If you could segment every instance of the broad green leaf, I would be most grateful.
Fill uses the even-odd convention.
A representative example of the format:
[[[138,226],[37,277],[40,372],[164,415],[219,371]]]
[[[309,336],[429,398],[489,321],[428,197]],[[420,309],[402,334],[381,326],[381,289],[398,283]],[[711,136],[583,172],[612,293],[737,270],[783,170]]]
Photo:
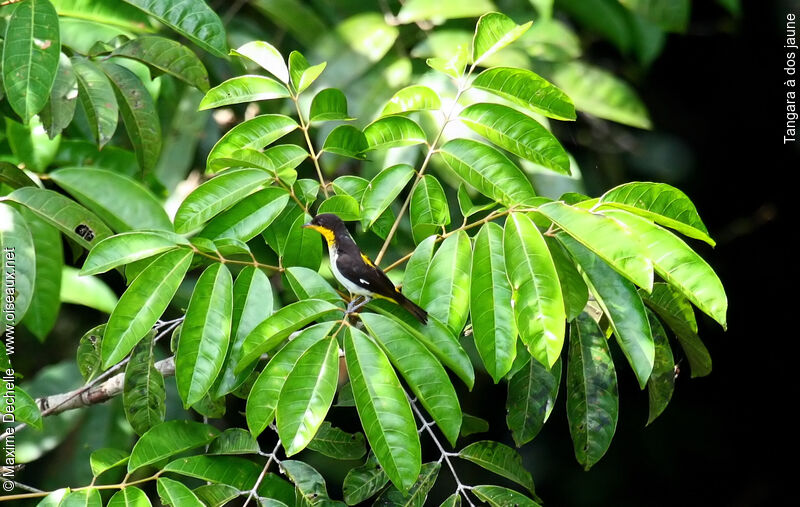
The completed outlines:
[[[412,85],[402,89],[395,93],[385,106],[380,115],[384,116],[404,113],[413,111],[432,110],[439,110],[441,107],[441,102],[439,97],[436,92],[426,86],[418,85]]]
[[[359,202],[349,195],[335,195],[328,198],[320,204],[317,210],[317,214],[326,213],[332,213],[337,215],[342,221],[358,221],[361,217],[361,212]]]
[[[673,332],[680,343],[687,357],[691,367],[692,377],[700,377],[708,375],[712,368],[712,361],[708,351],[697,334],[697,326],[693,308],[687,299],[675,288],[665,283],[656,283],[651,294],[641,293],[644,300],[664,321]]]
[[[289,84],[289,74],[288,69],[281,54],[275,47],[268,43],[263,41],[253,41],[245,44],[234,50],[231,50],[231,54],[246,58],[257,64],[272,74],[285,84]]]
[[[54,326],[60,310],[60,298],[61,276],[64,259],[61,236],[58,230],[25,208],[21,208],[19,211],[31,235],[35,256],[35,271],[32,291],[26,293],[30,288],[24,288],[25,278],[19,275],[25,275],[25,269],[20,271],[19,266],[30,269],[26,257],[21,258],[22,263],[17,266],[16,279],[17,295],[15,304],[24,303],[26,295],[31,297],[23,322],[26,328],[42,342]],[[27,244],[12,242],[12,246],[18,248]],[[19,253],[28,254],[24,248]],[[24,284],[20,290],[20,282]],[[0,240],[4,244],[5,240]]]
[[[343,156],[362,160],[366,159],[366,155],[362,153],[369,148],[366,138],[363,132],[357,128],[349,125],[340,125],[333,129],[325,140],[322,150],[331,153]]]
[[[491,201],[482,203],[474,203],[467,187],[463,182],[460,182],[457,194],[457,199],[461,213],[464,217],[468,217],[480,212],[488,210],[496,206],[497,204]]]
[[[192,491],[204,505],[208,507],[222,507],[227,504],[240,495],[239,489],[223,484],[207,484],[196,488]]]
[[[321,474],[311,466],[301,461],[285,460],[281,464],[284,473],[297,488],[297,503],[300,505],[314,505],[314,502],[322,502],[329,500],[325,482]]]
[[[532,20],[522,25],[518,25],[510,18],[503,14],[496,12],[491,12],[481,16],[477,23],[475,34],[473,41],[472,58],[474,65],[478,65],[482,61],[498,51],[512,43],[521,36],[530,28]]]
[[[162,37],[144,35],[131,40],[114,49],[110,56],[120,56],[140,61],[159,71],[173,76],[204,92],[209,90],[209,81],[208,74],[202,62],[190,49],[176,41]]]
[[[552,257],[557,273],[564,301],[565,310],[567,321],[571,321],[581,313],[587,304],[589,296],[589,290],[571,258],[558,241],[555,238],[547,236],[545,241]]]
[[[284,85],[268,77],[256,75],[244,75],[232,78],[209,90],[201,101],[198,109],[203,110],[215,108],[221,106],[283,98],[289,97],[289,91]]]
[[[248,427],[254,436],[258,436],[272,422],[282,388],[287,378],[300,358],[310,347],[319,342],[329,334],[333,328],[335,322],[325,322],[310,327],[304,330],[274,355],[256,380],[251,389],[247,400],[246,413]]]
[[[361,199],[362,215],[362,224],[369,228],[377,221],[385,210],[390,206],[414,175],[414,169],[408,164],[399,164],[387,168],[378,173],[367,186]]]
[[[140,489],[134,486],[128,486],[118,491],[111,497],[105,507],[149,507],[152,505],[146,494]]]
[[[40,113],[42,123],[50,139],[54,139],[58,135],[70,124],[74,116],[78,95],[77,80],[70,59],[64,53],[60,53],[57,72],[48,103]]]
[[[36,182],[28,176],[24,170],[8,162],[0,161],[0,182],[14,189],[30,186],[38,186]]]
[[[298,128],[298,124],[290,117],[277,114],[267,114],[258,116],[239,124],[227,132],[212,148],[207,159],[208,170],[215,170],[227,167],[224,163],[218,163],[214,159],[224,159],[240,149],[250,148],[261,149],[287,134]]]
[[[495,144],[523,158],[559,173],[570,175],[570,163],[568,155],[557,139],[543,126],[532,118],[510,107],[498,104],[478,103],[469,106],[461,112],[459,118],[470,128]]]
[[[2,57],[2,76],[7,100],[12,109],[27,123],[35,114],[39,113],[48,101],[56,76],[59,63],[60,47],[59,23],[56,11],[48,0],[30,0],[18,4],[9,17],[5,29]]]
[[[203,0],[182,0],[178,2],[168,2],[164,0],[124,0],[157,19],[162,23],[184,36],[203,49],[219,57],[224,58],[228,52],[224,27],[218,15]]]
[[[434,176],[426,174],[419,181],[412,193],[409,210],[413,237],[416,243],[429,236],[441,231],[441,227],[450,223],[450,214],[446,196],[440,183]]]
[[[116,130],[118,122],[119,110],[116,95],[109,79],[98,65],[92,61],[79,57],[73,57],[71,62],[77,79],[79,92],[78,97],[85,111],[97,144],[100,149],[108,143]]]
[[[364,135],[366,139],[368,147],[366,151],[379,150],[423,144],[427,142],[425,133],[419,125],[411,119],[401,116],[389,116],[380,118],[364,128]]]
[[[486,502],[492,507],[504,507],[512,505],[516,507],[540,507],[538,503],[515,491],[504,487],[491,485],[479,485],[473,487],[471,490],[478,498]]]
[[[104,472],[113,468],[126,464],[129,458],[129,451],[113,448],[101,448],[91,453],[90,458],[90,466],[93,474],[96,478]]]
[[[707,229],[700,218],[694,205],[688,197],[680,190],[664,183],[635,182],[621,185],[608,191],[600,198],[600,202],[604,205],[622,209],[641,216],[662,225],[676,230],[686,236],[704,241],[712,246],[716,246],[714,240],[709,237]]]
[[[210,442],[219,434],[219,430],[211,426],[197,422],[181,420],[170,420],[162,423],[150,429],[137,441],[132,450],[127,469],[129,473],[134,471],[141,467],[169,457],[187,450],[206,445]]]
[[[223,365],[230,337],[233,306],[232,277],[227,267],[221,263],[214,263],[203,272],[196,284],[183,322],[179,344],[175,359],[177,388],[186,408],[195,404],[210,390]]]
[[[552,202],[539,206],[538,212],[551,220],[568,234],[601,258],[624,277],[648,291],[653,287],[653,269],[652,262],[643,248],[639,245],[633,232],[627,227],[617,221],[593,212],[559,202]]]
[[[2,264],[4,273],[12,274],[14,278],[6,277],[6,283],[11,282],[16,297],[9,302],[4,298],[5,303],[11,303],[11,309],[4,303],[2,314],[2,327],[5,331],[6,324],[17,325],[23,318],[31,302],[35,286],[37,265],[34,240],[22,214],[11,206],[5,203],[0,203],[0,245],[3,250],[3,259]],[[33,187],[27,187],[22,190]]]
[[[204,505],[194,493],[185,485],[175,480],[160,476],[157,480],[157,489],[159,497],[162,503],[174,507],[204,507]]]
[[[406,494],[401,492],[394,486],[387,488],[376,500],[374,505],[388,505],[408,507],[422,507],[425,503],[427,496],[437,479],[441,466],[441,462],[431,462],[422,464],[420,475]]]
[[[326,301],[315,299],[308,299],[287,305],[277,311],[253,329],[242,344],[242,356],[236,370],[241,371],[263,354],[271,350],[292,333],[320,317],[332,311],[342,311],[338,307]]]
[[[446,366],[451,369],[471,390],[474,383],[474,371],[468,355],[448,327],[434,316],[429,315],[428,323],[423,325],[405,310],[394,304],[386,301],[374,300],[369,303],[368,307],[375,310],[379,313],[393,319],[404,326],[408,332],[412,333],[416,339],[420,341]]]
[[[301,93],[313,83],[326,67],[326,62],[311,66],[304,56],[298,51],[292,51],[289,56],[288,60],[289,64],[289,73],[292,86],[297,93]]]
[[[13,390],[3,389],[3,394],[10,394],[11,398],[5,399],[13,399],[14,405],[14,422],[20,423],[24,423],[39,430],[43,428],[42,414],[35,400],[24,390],[16,386]]]
[[[473,434],[484,433],[489,430],[489,423],[484,419],[464,413],[463,416],[462,426],[460,434],[461,437],[466,437]]]
[[[258,443],[252,435],[244,429],[240,428],[228,428],[213,441],[209,447],[207,454],[257,454],[260,450]]]
[[[689,22],[691,6],[690,0],[620,0],[621,3],[640,16],[654,23],[667,32],[682,32],[686,31]]]
[[[334,338],[329,338],[312,345],[298,360],[288,376],[281,391],[276,409],[276,421],[279,435],[288,457],[304,449],[314,437],[328,412],[335,394],[339,371],[338,341]]]
[[[310,107],[309,122],[342,121],[348,121],[354,119],[348,116],[346,95],[340,90],[335,88],[328,88],[317,93],[313,99]]]
[[[176,232],[183,233],[192,231],[222,211],[243,199],[259,187],[269,181],[270,176],[262,170],[254,169],[238,169],[227,171],[218,175],[202,184],[186,197],[177,210],[174,221]]]
[[[454,493],[445,500],[439,507],[460,507],[462,503],[460,493]]]
[[[400,324],[386,316],[370,313],[365,313],[360,316],[366,328],[381,347],[395,367],[401,374],[426,411],[431,415],[449,442],[454,445],[458,437],[461,424],[461,410],[456,392],[441,364],[430,351]]]
[[[101,371],[101,344],[104,331],[106,324],[101,324],[89,330],[80,338],[78,348],[76,354],[76,362],[81,375],[86,383],[90,380]]]
[[[389,361],[379,347],[366,335],[353,327],[347,327],[344,340],[346,360],[358,412],[367,439],[380,464],[394,485],[402,492],[407,492],[416,480],[421,469],[421,449],[414,417],[406,395]]]
[[[489,222],[483,226],[475,238],[472,262],[470,296],[470,312],[475,344],[482,361],[495,383],[499,382],[511,368],[516,354],[516,325],[512,303],[512,288],[507,277],[503,245],[503,230],[499,225]]]
[[[103,503],[99,492],[97,489],[91,488],[92,489],[87,489],[70,492],[63,498],[58,507],[102,507]]]
[[[301,207],[292,201],[290,201],[278,217],[273,222],[262,234],[268,246],[276,253],[280,256],[284,253],[290,232],[298,217],[305,217],[305,212]]]
[[[271,158],[264,153],[255,149],[246,148],[237,150],[232,153],[227,157],[215,159],[214,163],[218,166],[232,167],[253,168],[260,169],[269,173],[274,177],[275,173],[274,163]]]
[[[553,365],[560,356],[564,341],[566,317],[563,298],[555,265],[544,237],[528,216],[520,213],[511,213],[506,220],[503,243],[506,267],[511,285],[514,313],[519,334],[532,356],[549,368]]]
[[[62,303],[68,303],[80,305],[99,310],[106,313],[111,314],[116,307],[118,300],[116,295],[112,289],[97,277],[91,276],[83,276],[79,275],[79,270],[65,265],[62,270],[61,279],[61,288],[59,297]]]
[[[338,428],[332,426],[330,422],[324,421],[314,437],[308,444],[308,449],[316,451],[324,455],[335,459],[346,460],[358,459],[362,457],[366,454],[366,449],[364,435],[361,433],[348,433]]]
[[[570,60],[580,57],[582,52],[581,42],[578,36],[569,25],[555,18],[545,19],[539,18],[534,24],[529,31],[524,34],[520,43],[524,47],[527,54],[539,60],[550,61],[559,61]],[[552,4],[552,0],[531,0],[535,2],[548,2]]]
[[[34,172],[44,172],[52,163],[56,155],[61,139],[60,135],[50,139],[41,122],[39,116],[34,116],[26,125],[17,122],[9,117],[5,117],[5,139],[11,149],[12,159]]]
[[[95,213],[118,232],[142,229],[172,231],[172,225],[162,205],[145,186],[131,178],[108,170],[86,167],[69,167],[50,172],[51,179],[68,192],[79,202]],[[113,188],[113,192],[108,191]]]
[[[162,315],[178,288],[191,262],[193,251],[182,249],[167,252],[161,255],[142,271],[125,292],[109,318],[103,337],[102,348],[103,367],[107,368],[123,359],[148,332]]]
[[[467,319],[469,311],[470,271],[472,254],[470,241],[468,236],[463,230],[445,239],[433,258],[427,271],[420,298],[420,306],[432,316],[446,324],[453,333],[459,334]]]
[[[215,240],[223,238],[233,238],[242,241],[248,241],[260,234],[278,217],[285,207],[289,200],[289,195],[284,189],[269,187],[249,195],[225,211],[210,220],[198,236]]]
[[[362,465],[349,470],[345,478],[342,486],[344,501],[349,505],[357,505],[371,497],[381,490],[389,480],[389,478],[380,466],[376,458],[374,453],[370,452],[366,462]]]
[[[557,237],[580,267],[588,286],[610,323],[620,347],[634,370],[641,388],[644,389],[653,367],[654,357],[654,343],[644,304],[635,287],[612,269],[598,257],[573,239],[560,233]]]
[[[123,401],[126,418],[135,432],[140,436],[156,425],[164,421],[166,413],[166,393],[164,379],[161,373],[155,368],[154,341],[155,332],[151,331],[148,337],[140,342],[134,349],[131,359],[126,367],[123,385]]]
[[[533,493],[534,489],[533,476],[523,467],[522,458],[514,449],[498,442],[485,440],[473,443],[459,451],[458,456],[474,463],[485,469],[502,476],[523,486]]]
[[[652,129],[652,124],[645,106],[631,86],[605,70],[577,61],[557,64],[551,74],[553,82],[563,89],[573,100],[577,109],[601,118],[644,129]]]
[[[616,372],[606,338],[598,326],[587,313],[582,313],[570,324],[570,342],[566,381],[567,399],[567,413],[571,435],[577,460],[587,470],[601,459],[609,447],[617,425],[619,406]]]
[[[665,281],[677,288],[682,294],[702,311],[718,322],[722,327],[726,329],[727,298],[723,285],[711,267],[682,240],[670,232],[641,217],[623,211],[609,210],[603,213],[618,220],[633,230],[637,239],[653,260],[655,272]]]
[[[397,16],[397,21],[404,24],[427,20],[432,20],[440,24],[443,20],[450,19],[477,17],[486,12],[497,10],[490,0],[472,0],[468,2],[457,0],[443,0],[435,2],[431,2],[427,0],[410,0],[404,3]]]
[[[461,179],[484,195],[506,206],[531,203],[535,196],[531,183],[521,170],[510,160],[500,152],[488,145],[470,139],[455,139],[446,143],[440,148],[439,152],[447,164]]]
[[[647,385],[648,390],[649,410],[647,425],[651,424],[664,410],[670,402],[673,392],[676,378],[675,371],[675,362],[666,332],[653,312],[648,310],[648,316],[655,344],[655,357],[653,371]]]
[[[319,233],[311,229],[302,227],[311,220],[310,216],[304,214],[297,217],[289,230],[282,258],[282,267],[301,266],[315,270],[319,270],[322,257],[322,244]]]
[[[504,98],[525,107],[534,112],[552,118],[562,120],[576,120],[575,107],[571,99],[566,93],[551,83],[529,70],[507,67],[496,67],[484,71],[476,77],[471,86]]]
[[[58,507],[62,499],[70,492],[70,488],[62,488],[52,492],[42,499],[37,505],[37,507]]]
[[[428,268],[432,258],[436,241],[436,236],[430,236],[420,242],[407,262],[405,268],[402,289],[403,294],[409,299],[415,303],[419,302]]]
[[[297,178],[297,173],[293,170],[306,159],[310,156],[306,150],[296,145],[288,144],[284,145],[280,145],[268,148],[264,151],[264,155],[268,157],[272,162],[276,175],[281,181],[290,186],[294,184]]]
[[[470,55],[467,42],[461,44],[457,44],[454,51],[450,57],[435,57],[426,59],[426,64],[430,67],[454,79],[461,79],[464,74],[465,68]]]
[[[286,282],[298,300],[311,299],[321,299],[339,305],[343,303],[341,296],[336,291],[318,272],[310,269],[298,266],[287,268],[284,272]]]
[[[24,187],[16,190],[7,196],[8,200],[19,203],[47,222],[61,230],[65,235],[88,250],[96,243],[112,234],[111,230],[95,215],[70,199],[56,192],[35,187]]]
[[[511,377],[508,384],[508,395],[506,403],[507,414],[506,419],[507,425],[510,430],[518,448],[534,439],[542,428],[554,405],[558,392],[561,375],[561,365],[560,358],[550,370],[532,357],[526,366]]]
[[[248,459],[236,456],[216,456],[199,455],[175,459],[162,468],[166,472],[172,472],[210,482],[230,485],[244,492],[253,487],[263,467]]]
[[[174,234],[168,235],[161,232],[133,231],[111,236],[99,242],[89,253],[80,272],[82,276],[94,275],[105,272],[113,268],[151,257],[176,248],[180,244],[189,244],[182,237]]]

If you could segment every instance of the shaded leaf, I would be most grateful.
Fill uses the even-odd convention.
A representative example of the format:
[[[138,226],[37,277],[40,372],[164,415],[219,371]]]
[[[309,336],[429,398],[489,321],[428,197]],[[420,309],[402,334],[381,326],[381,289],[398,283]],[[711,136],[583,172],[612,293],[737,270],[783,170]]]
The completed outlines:
[[[130,458],[128,462],[128,472],[132,472],[143,466],[156,462],[187,450],[206,445],[219,434],[219,430],[209,425],[190,421],[178,420],[170,420],[162,423],[148,430],[137,442],[132,449]]]
[[[655,353],[654,368],[647,385],[648,390],[649,410],[647,425],[651,424],[665,409],[669,403],[673,394],[676,377],[675,370],[675,363],[670,345],[665,331],[658,319],[653,312],[648,310],[648,316],[655,344]]]
[[[150,66],[155,69],[173,76],[204,92],[209,89],[209,81],[207,72],[202,62],[189,48],[173,40],[162,37],[145,35],[137,37],[114,49],[110,56],[121,56],[137,60]]]
[[[509,381],[506,405],[507,412],[506,421],[514,439],[516,446],[520,447],[535,438],[542,428],[554,405],[558,392],[561,375],[561,364],[560,360],[549,370],[535,359],[531,358],[523,369],[515,373]]]
[[[525,496],[513,490],[499,486],[487,485],[474,486],[471,490],[478,498],[486,502],[493,507],[504,507],[512,505],[516,507],[539,507],[539,504]]]
[[[50,139],[54,139],[58,135],[70,124],[74,116],[78,95],[77,80],[70,60],[64,53],[60,53],[57,72],[48,103],[40,113],[42,123]]]
[[[366,449],[364,436],[361,432],[355,433],[348,433],[338,428],[332,426],[328,421],[324,421],[314,437],[308,444],[308,449],[316,451],[324,455],[335,459],[346,460],[358,459],[362,457],[366,454]]]
[[[64,259],[61,235],[57,229],[35,215],[26,208],[20,208],[20,212],[31,234],[35,256],[35,272],[32,291],[27,293],[21,292],[17,296],[15,304],[21,299],[24,304],[26,295],[31,295],[30,303],[22,321],[26,328],[41,341],[45,339],[55,325],[60,309],[61,274],[64,263]],[[20,278],[20,274],[26,274],[24,268],[22,272],[18,271],[15,285],[19,286],[20,282],[26,282],[26,278]],[[12,241],[12,246],[20,247]],[[23,267],[28,268],[27,263],[23,263]],[[22,253],[28,254],[23,248]],[[28,290],[23,286],[22,291]],[[22,246],[26,246],[23,241]]]
[[[525,487],[533,493],[534,487],[532,476],[523,466],[521,456],[513,449],[498,442],[486,440],[473,443],[459,451],[458,456],[474,463],[489,471],[496,473]]]
[[[123,384],[123,402],[126,418],[135,432],[141,435],[157,424],[164,421],[166,413],[166,395],[164,379],[160,371],[155,367],[154,342],[155,332],[151,331],[146,339],[142,340],[134,349],[131,359],[126,366]]]
[[[362,224],[369,228],[375,223],[401,192],[414,175],[414,169],[406,164],[398,164],[382,170],[370,181],[365,190],[361,199],[361,206],[363,210]]]
[[[440,462],[423,463],[419,477],[406,494],[399,491],[396,487],[392,486],[384,491],[376,500],[373,505],[378,506],[387,506],[422,507],[425,503],[427,496],[437,479],[441,466]]]
[[[389,478],[380,466],[374,454],[371,451],[366,461],[363,465],[350,469],[345,477],[342,488],[345,502],[349,505],[355,505],[360,503],[373,496],[384,487],[389,480]]]
[[[92,472],[95,477],[110,469],[126,464],[129,458],[129,451],[113,448],[101,448],[91,453],[90,458],[90,465]]]
[[[119,113],[119,109],[115,93],[110,81],[100,67],[92,61],[78,57],[72,57],[72,65],[77,79],[79,91],[79,99],[86,113],[89,123],[92,128],[98,147],[103,148],[110,140],[117,128]]]

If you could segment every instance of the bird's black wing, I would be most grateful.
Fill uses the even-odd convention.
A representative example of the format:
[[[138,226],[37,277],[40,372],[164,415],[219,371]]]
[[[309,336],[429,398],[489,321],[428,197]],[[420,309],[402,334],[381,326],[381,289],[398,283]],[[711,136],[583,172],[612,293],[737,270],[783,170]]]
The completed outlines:
[[[377,294],[388,298],[395,299],[397,292],[396,288],[394,284],[383,271],[378,268],[365,256],[359,252],[357,257],[349,253],[340,253],[337,259],[337,267],[342,274],[354,283],[368,290]]]

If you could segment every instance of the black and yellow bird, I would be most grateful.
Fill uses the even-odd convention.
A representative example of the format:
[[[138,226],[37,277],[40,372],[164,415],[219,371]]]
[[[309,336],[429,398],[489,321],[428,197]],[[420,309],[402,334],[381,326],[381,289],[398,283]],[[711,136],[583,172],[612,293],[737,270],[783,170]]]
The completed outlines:
[[[324,213],[318,215],[309,223],[303,226],[318,231],[327,241],[330,258],[331,270],[336,278],[351,294],[364,297],[364,300],[357,304],[354,298],[346,311],[353,312],[374,298],[381,298],[394,302],[408,311],[423,324],[427,324],[427,312],[405,297],[396,287],[384,272],[379,268],[365,255],[361,251],[352,238],[343,221],[336,214]]]

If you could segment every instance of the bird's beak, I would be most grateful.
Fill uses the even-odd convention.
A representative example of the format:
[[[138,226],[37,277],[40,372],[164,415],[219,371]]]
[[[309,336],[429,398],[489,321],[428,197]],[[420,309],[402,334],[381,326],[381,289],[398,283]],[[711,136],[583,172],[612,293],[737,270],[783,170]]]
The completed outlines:
[[[310,222],[303,225],[302,228],[313,228],[313,224]]]

